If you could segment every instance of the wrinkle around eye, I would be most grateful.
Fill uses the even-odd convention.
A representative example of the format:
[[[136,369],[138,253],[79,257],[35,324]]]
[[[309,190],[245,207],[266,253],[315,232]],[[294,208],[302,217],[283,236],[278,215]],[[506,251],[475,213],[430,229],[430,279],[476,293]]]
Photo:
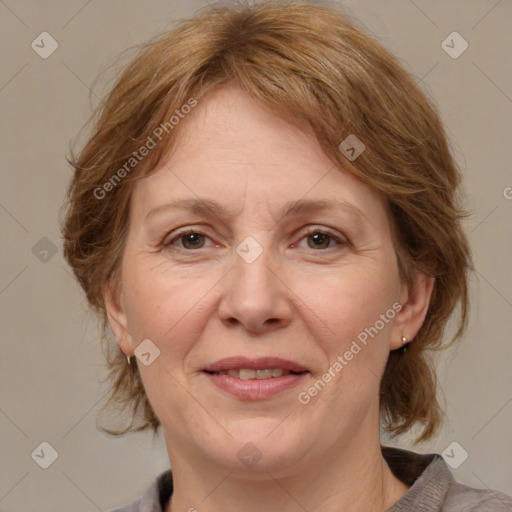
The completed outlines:
[[[298,241],[286,246],[295,250],[308,252],[313,255],[323,253],[327,256],[331,254],[351,247],[350,241],[344,236],[334,233],[330,230],[325,228],[321,229],[317,227],[309,230],[301,235],[298,239]],[[202,231],[197,229],[191,228],[183,231],[179,231],[171,237],[166,237],[162,244],[162,249],[183,254],[192,254],[196,253],[201,254],[208,249],[222,247],[217,243],[208,235]],[[300,244],[307,243],[308,238],[317,235],[322,235],[326,237],[330,247],[314,246],[305,246]],[[204,238],[206,245],[195,247],[183,247],[183,244],[189,235],[197,235]],[[206,243],[210,240],[210,244]]]

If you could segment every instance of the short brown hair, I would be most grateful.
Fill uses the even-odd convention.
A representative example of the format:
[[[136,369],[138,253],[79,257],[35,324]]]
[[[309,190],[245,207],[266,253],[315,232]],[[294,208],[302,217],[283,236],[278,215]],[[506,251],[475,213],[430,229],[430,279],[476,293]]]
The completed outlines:
[[[436,278],[425,322],[406,352],[391,351],[381,383],[380,397],[383,427],[394,435],[404,433],[417,423],[423,427],[417,441],[431,438],[439,426],[442,415],[436,394],[436,377],[430,354],[460,338],[466,328],[468,315],[468,274],[472,262],[461,222],[466,213],[460,208],[458,194],[460,176],[436,108],[394,56],[368,35],[349,16],[333,8],[301,1],[213,6],[142,46],[119,78],[96,113],[92,135],[79,154],[68,159],[75,169],[68,193],[67,211],[63,227],[65,257],[85,292],[90,305],[102,317],[105,336],[107,322],[103,293],[106,280],[116,282],[129,222],[129,202],[134,181],[154,170],[170,147],[177,131],[169,120],[185,104],[200,100],[210,89],[231,85],[239,87],[280,116],[314,136],[331,160],[386,197],[390,212],[401,279],[410,284],[417,269]],[[156,432],[160,424],[146,396],[136,363],[128,366],[122,353],[118,349],[106,356],[112,393],[107,403],[131,411],[131,423],[121,430],[102,429],[114,435],[151,427]],[[349,134],[354,134],[367,146],[364,152],[352,162],[337,148]],[[163,127],[161,141],[132,169],[126,167],[126,162]],[[459,305],[454,335],[444,341],[445,326]]]

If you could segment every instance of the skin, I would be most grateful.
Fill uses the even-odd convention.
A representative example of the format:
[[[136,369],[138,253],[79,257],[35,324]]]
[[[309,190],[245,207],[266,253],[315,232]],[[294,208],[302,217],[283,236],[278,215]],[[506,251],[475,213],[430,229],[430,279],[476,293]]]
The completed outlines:
[[[109,284],[104,289],[109,320],[121,350],[130,356],[141,341],[149,338],[161,352],[149,367],[137,362],[148,397],[160,420],[173,472],[174,492],[166,511],[275,510],[316,512],[386,510],[409,489],[394,477],[380,453],[378,386],[390,351],[400,347],[402,335],[411,341],[422,326],[434,282],[419,273],[411,290],[400,281],[385,202],[378,194],[340,168],[334,166],[311,136],[283,121],[239,89],[225,88],[209,93],[179,125],[178,141],[158,170],[135,184],[130,207],[130,225],[121,270],[121,287],[117,296]],[[252,401],[235,398],[214,386],[200,369],[218,360],[233,355],[282,357],[299,362],[310,371],[301,385],[269,399]],[[306,390],[344,354],[361,331],[375,323],[395,302],[402,305],[401,311],[305,406],[298,401],[298,393]],[[175,201],[187,198],[217,200],[228,210],[224,213],[208,214],[162,207],[148,217],[151,210]],[[340,200],[352,206],[283,215],[284,203],[303,199]],[[261,255],[250,265],[234,250],[249,235],[264,249]],[[250,441],[262,456],[251,468],[243,465],[236,453]],[[176,237],[187,226],[204,237]],[[327,231],[334,236],[315,240],[313,233]]]

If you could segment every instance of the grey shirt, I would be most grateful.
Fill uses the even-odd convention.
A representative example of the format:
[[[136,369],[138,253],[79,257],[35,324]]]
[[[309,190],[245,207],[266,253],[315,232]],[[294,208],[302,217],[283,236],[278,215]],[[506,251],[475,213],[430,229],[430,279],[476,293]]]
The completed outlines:
[[[395,476],[411,487],[405,495],[386,512],[512,512],[512,498],[500,492],[486,489],[476,489],[456,482],[449,468],[443,458],[436,454],[420,454],[392,447],[382,447],[382,452],[385,459]],[[172,494],[173,486],[171,470],[167,470],[158,476],[146,490],[140,498],[123,507],[112,510],[109,512],[163,512]]]

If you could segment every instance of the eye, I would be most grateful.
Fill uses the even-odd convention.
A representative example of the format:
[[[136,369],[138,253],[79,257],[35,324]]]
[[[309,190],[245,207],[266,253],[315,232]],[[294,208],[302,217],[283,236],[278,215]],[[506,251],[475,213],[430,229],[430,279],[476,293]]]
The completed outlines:
[[[314,249],[331,249],[334,247],[330,244],[335,241],[335,245],[347,245],[347,242],[328,230],[315,228],[317,229],[311,229],[302,235],[301,241],[306,238],[308,247]]]
[[[176,233],[170,240],[164,242],[163,245],[165,248],[192,251],[207,247],[205,241],[211,239],[198,229],[189,229]],[[332,249],[337,245],[347,246],[348,242],[337,235],[328,230],[316,228],[308,231],[303,234],[300,241],[306,239],[308,247],[316,250],[321,249],[323,250]],[[299,244],[292,244],[293,247]]]
[[[189,229],[178,233],[170,240],[164,242],[164,247],[169,248],[175,248],[175,242],[179,242],[181,244],[176,248],[186,250],[195,250],[200,249],[205,247],[205,240],[210,238],[203,233],[197,230],[193,229]]]

